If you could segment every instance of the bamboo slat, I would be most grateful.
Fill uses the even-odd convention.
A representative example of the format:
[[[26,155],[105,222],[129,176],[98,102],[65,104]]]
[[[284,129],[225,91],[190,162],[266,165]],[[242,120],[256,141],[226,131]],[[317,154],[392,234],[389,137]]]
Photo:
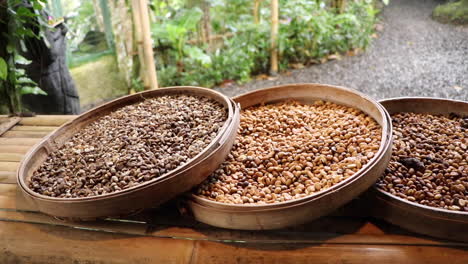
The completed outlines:
[[[12,131],[41,131],[50,132],[56,129],[58,127],[56,126],[30,126],[20,125],[16,125],[9,130]]]
[[[51,132],[45,131],[6,131],[2,136],[2,137],[7,138],[42,138]]]
[[[10,145],[0,145],[0,153],[14,153],[23,154],[27,153],[27,151],[32,147],[28,146]]]
[[[0,172],[0,184],[16,184],[16,173],[14,172]]]
[[[4,119],[7,121],[0,121],[0,136],[10,129],[12,127],[17,124],[20,120],[20,118],[18,117],[11,117],[13,118],[8,118]]]
[[[17,169],[19,165],[19,162],[4,162],[0,161],[0,171],[11,172],[16,172]]]
[[[24,155],[16,153],[1,153],[0,151],[0,162],[5,162],[3,161],[10,162],[20,162]]]
[[[22,118],[20,122],[19,123],[20,125],[31,126],[60,126],[66,122],[75,118],[77,116],[75,115],[38,115],[38,116],[26,118]]]
[[[28,146],[30,147],[34,145],[42,139],[36,138],[0,138],[0,146],[6,146],[4,145],[15,146]]]

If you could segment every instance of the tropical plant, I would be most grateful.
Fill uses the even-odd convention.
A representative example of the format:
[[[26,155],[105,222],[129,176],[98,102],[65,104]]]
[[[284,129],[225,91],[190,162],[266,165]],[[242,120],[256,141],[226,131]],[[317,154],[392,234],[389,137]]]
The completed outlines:
[[[21,99],[21,95],[26,94],[46,94],[37,85],[37,84],[27,77],[24,70],[20,66],[29,63],[20,54],[20,49],[25,50],[25,41],[31,38],[36,38],[45,37],[40,29],[47,25],[42,18],[40,13],[44,4],[44,0],[30,0],[27,2],[20,0],[0,0],[0,33],[6,44],[0,46],[0,91],[2,103],[7,104],[9,113],[18,114],[22,112]]]
[[[256,1],[259,7],[258,18],[255,17],[253,1],[243,0],[210,0],[213,35],[222,36],[221,43],[206,43],[195,41],[198,35],[199,24],[203,14],[201,9],[181,7],[176,10],[172,9],[165,15],[158,11],[158,23],[153,24],[153,37],[155,41],[156,61],[160,85],[193,85],[212,86],[225,82],[237,81],[242,83],[248,81],[252,75],[267,73],[269,69],[270,45],[270,10],[267,1]],[[332,8],[324,1],[310,0],[280,0],[279,51],[280,69],[285,70],[292,64],[305,64],[317,62],[330,54],[341,53],[357,48],[364,49],[370,44],[377,12],[371,0],[346,1],[340,9]],[[170,7],[172,2],[166,1]]]

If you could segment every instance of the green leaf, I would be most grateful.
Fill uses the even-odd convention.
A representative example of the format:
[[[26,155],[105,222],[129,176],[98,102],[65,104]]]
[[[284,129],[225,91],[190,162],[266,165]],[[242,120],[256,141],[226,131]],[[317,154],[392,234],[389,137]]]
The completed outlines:
[[[4,59],[0,57],[0,79],[5,80],[7,79],[8,73],[8,67],[6,61]]]
[[[17,80],[17,83],[20,84],[28,84],[37,86],[37,83],[30,79],[30,78],[22,76],[23,77],[19,77]]]
[[[35,17],[36,15],[27,8],[22,6],[17,9],[16,13],[18,16],[27,17]]]
[[[27,59],[22,56],[18,54],[15,57],[15,62],[16,64],[27,65],[31,63],[32,61]]]
[[[189,57],[200,63],[205,67],[209,67],[211,64],[212,63],[211,58],[209,55],[205,54],[203,50],[195,46],[186,46],[185,51]]]
[[[14,48],[11,44],[8,44],[6,47],[7,52],[10,54],[12,54],[13,53],[15,49]]]
[[[40,95],[47,95],[47,93],[43,91],[43,90],[36,86],[35,87],[29,86],[23,86],[20,91],[21,95],[29,94]]]
[[[43,9],[43,7],[39,2],[35,2],[33,3],[33,7],[35,10],[39,10],[39,11]]]

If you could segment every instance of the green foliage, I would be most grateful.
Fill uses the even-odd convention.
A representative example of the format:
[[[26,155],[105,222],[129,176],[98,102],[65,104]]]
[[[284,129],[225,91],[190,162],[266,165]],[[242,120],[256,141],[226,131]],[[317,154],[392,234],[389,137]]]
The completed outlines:
[[[144,91],[144,86],[143,81],[139,78],[133,78],[131,81],[131,89],[135,92],[139,92]]]
[[[0,56],[0,79],[2,80],[6,80],[8,75],[8,67],[6,61],[2,58]]]
[[[67,44],[69,49],[73,51],[78,49],[79,44],[82,42],[88,32],[92,30],[98,30],[96,17],[93,5],[93,1],[87,0],[64,0],[63,2],[66,14],[66,16],[71,16],[71,18],[67,21],[67,25],[71,33],[67,35],[68,40],[69,40]]]
[[[85,53],[75,53],[74,55],[75,57],[71,60],[69,64],[69,68],[75,68],[87,63],[96,61],[101,58],[108,55],[115,55],[115,52],[111,50],[107,50],[102,52],[96,53],[89,53],[91,54]]]
[[[27,77],[21,66],[30,62],[19,55],[19,49],[25,47],[24,42],[29,38],[45,38],[41,29],[43,26],[47,25],[43,20],[40,13],[44,4],[44,0],[30,0],[27,2],[30,6],[25,6],[23,1],[19,0],[9,0],[4,2],[5,6],[0,6],[0,26],[2,30],[0,30],[3,34],[2,38],[6,41],[6,45],[0,47],[0,94],[2,94],[2,103],[8,104],[8,108],[11,113],[17,113],[22,111],[21,102],[21,95],[28,94],[46,94],[37,85],[37,84]]]
[[[246,82],[255,74],[267,73],[269,68],[270,46],[270,13],[268,3],[263,3],[260,10],[261,22],[255,25],[252,13],[252,1],[242,0],[210,0],[211,10],[212,34],[232,34],[232,37],[225,37],[222,44],[209,49],[204,45],[188,44],[187,40],[196,38],[203,13],[197,8],[172,10],[168,19],[162,19],[160,23],[153,25],[153,37],[156,41],[156,64],[158,68],[158,75],[161,86],[182,85],[198,85],[211,87],[226,81]],[[281,0],[280,6],[279,51],[281,69],[285,69],[292,63],[299,63],[306,64],[317,61],[330,54],[341,53],[357,48],[364,49],[370,44],[377,12],[370,0],[348,1],[344,12],[339,14],[333,9],[328,8],[324,2],[315,0]]]
[[[437,20],[444,23],[463,24],[468,24],[468,0],[458,0],[460,1],[446,3],[438,6],[433,10],[433,17]]]

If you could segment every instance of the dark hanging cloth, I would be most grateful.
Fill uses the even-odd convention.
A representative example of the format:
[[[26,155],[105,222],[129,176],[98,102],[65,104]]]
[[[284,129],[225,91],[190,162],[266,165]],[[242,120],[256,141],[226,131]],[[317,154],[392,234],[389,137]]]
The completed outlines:
[[[25,69],[28,76],[37,83],[40,88],[48,94],[46,95],[38,95],[28,94],[22,96],[23,104],[30,110],[39,114],[79,114],[80,110],[79,96],[73,80],[66,64],[66,37],[67,29],[63,22],[53,28],[46,28],[44,34],[49,46],[43,38],[28,38],[25,42],[26,50],[22,55],[27,59],[33,62],[26,66]]]

